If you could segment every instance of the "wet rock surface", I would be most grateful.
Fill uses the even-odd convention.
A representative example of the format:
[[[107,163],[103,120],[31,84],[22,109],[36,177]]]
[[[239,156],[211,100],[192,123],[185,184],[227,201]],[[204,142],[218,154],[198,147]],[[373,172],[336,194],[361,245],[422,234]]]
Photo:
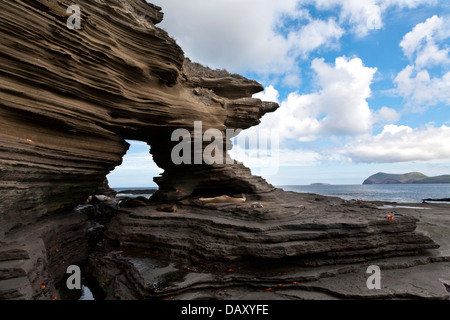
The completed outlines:
[[[395,217],[390,221],[386,218],[388,211],[374,208],[375,204],[361,208],[361,202],[278,191],[272,193],[279,201],[261,201],[265,208],[251,208],[251,202],[239,205],[234,204],[198,206],[196,200],[183,202],[176,213],[158,212],[154,206],[122,211],[113,219],[105,233],[105,240],[90,257],[90,264],[96,278],[101,280],[109,299],[335,299],[356,298],[379,299],[449,299],[443,280],[450,277],[448,243],[439,246],[426,235],[427,231],[417,225],[417,210],[393,209],[388,212]],[[436,232],[445,232],[450,226],[449,220],[441,215],[448,207],[431,211],[422,224],[429,227],[429,222],[436,218]],[[382,289],[369,291],[366,284],[368,278],[367,269],[369,265],[378,265],[382,271]]]
[[[22,229],[11,232],[2,240],[0,248],[0,299],[52,300],[61,298],[55,286],[65,275],[68,266],[72,264],[79,265],[86,261],[86,257],[88,253],[86,233],[87,216],[81,215],[77,212],[72,212],[67,214],[44,220]]]
[[[80,206],[73,213],[45,220],[28,228],[26,233],[10,233],[0,251],[0,299],[58,299],[66,296],[59,293],[57,283],[64,279],[66,267],[71,264],[84,265],[84,277],[95,280],[102,292],[96,296],[108,299],[372,299],[449,299],[445,283],[450,279],[449,204],[416,204],[414,209],[392,206],[387,209],[375,209],[383,203],[364,203],[314,195],[286,192],[277,189],[258,201],[261,206],[254,207],[251,195],[246,203],[238,204],[201,204],[195,197],[177,203],[177,212],[158,211],[156,203],[150,202],[145,206],[133,208],[118,208],[121,198]],[[367,269],[372,264],[381,268],[381,290],[368,290],[366,283],[368,278]],[[393,215],[392,220],[387,219],[387,215]]]

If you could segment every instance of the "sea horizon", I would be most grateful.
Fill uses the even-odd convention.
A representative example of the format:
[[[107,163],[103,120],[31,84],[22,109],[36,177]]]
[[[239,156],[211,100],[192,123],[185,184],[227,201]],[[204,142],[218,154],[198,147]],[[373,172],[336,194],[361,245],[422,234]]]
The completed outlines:
[[[291,191],[301,193],[311,193],[326,196],[337,197],[346,200],[381,201],[387,202],[408,203],[420,203],[425,199],[439,199],[450,198],[450,184],[446,183],[440,183],[436,184],[371,184],[367,185],[361,184],[345,184],[323,185],[280,185],[274,186],[287,191]],[[122,191],[133,190],[157,190],[159,187],[112,187],[119,195]]]

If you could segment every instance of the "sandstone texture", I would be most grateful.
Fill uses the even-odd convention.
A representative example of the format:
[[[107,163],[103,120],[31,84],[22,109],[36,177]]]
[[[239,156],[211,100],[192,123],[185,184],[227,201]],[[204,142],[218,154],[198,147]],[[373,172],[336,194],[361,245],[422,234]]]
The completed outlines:
[[[251,97],[264,89],[259,83],[240,76],[202,66],[186,58],[182,50],[166,32],[156,26],[164,18],[161,8],[141,0],[81,0],[77,2],[82,12],[81,31],[67,28],[69,0],[1,1],[0,4],[0,227],[0,299],[64,299],[59,289],[69,265],[80,265],[96,279],[107,299],[241,299],[406,298],[449,299],[443,282],[449,279],[449,224],[444,203],[430,216],[410,210],[393,209],[388,212],[371,203],[284,192],[256,176],[242,163],[231,161],[227,153],[232,146],[225,133],[227,129],[245,129],[258,125],[263,114],[276,111],[279,105]],[[125,139],[141,140],[149,144],[155,163],[165,171],[154,179],[160,189],[149,199],[121,199],[106,185],[105,176],[120,164],[129,146]],[[195,135],[195,124],[202,121],[202,130],[215,129],[223,133],[223,164],[173,164],[170,152],[179,141],[171,141],[172,131],[182,128]],[[365,285],[367,264],[380,264],[386,277],[382,291],[369,291]],[[202,204],[199,198],[224,195],[239,197],[244,192],[248,201],[241,204]],[[178,209],[171,212],[157,210],[162,205],[174,205]],[[211,142],[202,142],[200,150],[192,148],[193,159]]]
[[[171,142],[171,133],[178,128],[193,129],[195,121],[202,121],[203,131],[213,128],[223,131],[234,128],[244,129],[256,125],[266,112],[273,111],[279,106],[251,98],[252,94],[263,89],[257,82],[200,67],[188,67],[191,63],[185,58],[182,50],[168,34],[155,26],[163,18],[159,8],[140,0],[122,1],[78,1],[82,13],[81,30],[70,30],[65,23],[69,16],[65,11],[72,2],[62,0],[22,1],[1,2],[1,67],[0,86],[1,97],[0,120],[0,171],[2,200],[0,204],[2,234],[17,226],[35,222],[37,218],[73,208],[74,203],[81,203],[101,185],[106,175],[120,163],[129,146],[124,139],[134,139],[148,142],[156,164],[165,170],[163,176],[157,179],[161,191],[158,197],[170,197],[170,191],[182,189],[184,198],[199,189],[233,189],[242,182],[245,192],[268,190],[270,186],[262,186],[262,181],[253,178],[244,166],[236,164],[236,169],[221,165],[175,166],[171,160],[171,150],[178,142]],[[218,183],[208,182],[213,175]],[[200,76],[207,71],[207,77]]]

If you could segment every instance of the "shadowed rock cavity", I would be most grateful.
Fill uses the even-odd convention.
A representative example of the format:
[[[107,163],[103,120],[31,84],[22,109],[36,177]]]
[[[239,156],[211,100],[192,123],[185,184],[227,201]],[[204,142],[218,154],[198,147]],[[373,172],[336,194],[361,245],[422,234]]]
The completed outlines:
[[[406,216],[391,223],[376,209],[324,198],[322,202],[278,190],[240,163],[227,164],[230,141],[223,138],[223,164],[175,165],[171,158],[171,150],[179,141],[170,141],[173,131],[183,127],[194,137],[194,122],[202,121],[202,132],[217,128],[225,138],[227,129],[246,129],[259,124],[262,116],[277,109],[279,105],[252,98],[253,94],[264,89],[257,82],[219,70],[212,70],[186,59],[182,50],[165,31],[154,26],[164,18],[161,9],[142,0],[77,0],[82,13],[81,30],[69,30],[67,24],[69,0],[0,1],[0,194],[0,297],[12,299],[51,299],[60,297],[54,285],[64,276],[67,265],[82,263],[91,252],[90,267],[107,293],[108,298],[139,298],[179,296],[195,298],[195,291],[213,298],[213,287],[242,286],[247,289],[231,297],[247,297],[241,293],[282,280],[308,279],[307,274],[294,274],[289,270],[280,278],[284,263],[305,266],[351,263],[398,255],[413,255],[422,250],[438,248],[437,244],[427,236],[416,232],[416,219]],[[158,211],[156,205],[123,210],[108,201],[72,210],[99,189],[108,173],[120,164],[129,146],[124,139],[140,140],[150,144],[154,162],[165,171],[162,176],[154,178],[160,189],[151,198],[157,202],[177,202],[178,210],[170,213]],[[261,201],[256,207],[248,203],[230,206],[201,205],[194,199],[200,196],[234,195],[245,193],[250,201]],[[229,279],[223,276],[223,270],[241,267],[239,276]],[[265,261],[270,268],[255,275],[254,261]],[[192,159],[200,151],[192,147]],[[201,153],[209,142],[202,142]],[[125,284],[130,277],[136,280]],[[334,272],[324,270],[323,275]]]

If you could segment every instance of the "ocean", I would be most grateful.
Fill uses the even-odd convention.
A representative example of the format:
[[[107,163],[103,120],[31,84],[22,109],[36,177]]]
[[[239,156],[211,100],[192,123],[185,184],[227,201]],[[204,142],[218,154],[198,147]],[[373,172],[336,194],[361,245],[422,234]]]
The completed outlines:
[[[421,203],[423,199],[429,198],[434,199],[450,198],[450,184],[380,184],[378,185],[304,185],[276,186],[287,191],[292,191],[302,193],[312,193],[327,196],[332,196],[341,198],[345,200],[359,199],[365,201],[380,201],[404,203]],[[152,187],[143,187],[133,188],[130,187],[126,188],[114,188],[122,196],[141,196],[150,197],[152,194],[125,194],[120,191],[127,190],[155,190],[158,188]]]
[[[312,193],[327,196],[332,196],[341,198],[345,200],[349,200],[356,199],[366,201],[380,201],[404,203],[421,203],[423,199],[437,199],[450,198],[450,184],[377,184],[375,185],[308,185],[278,186],[286,191],[292,191],[302,193]]]
[[[151,190],[156,190],[159,188],[155,187],[122,187],[120,188],[112,188],[117,192],[117,196],[124,197],[135,197],[142,196],[148,198],[152,196],[152,193],[148,192],[149,193],[145,192]],[[127,191],[134,191],[137,193],[131,193]]]

